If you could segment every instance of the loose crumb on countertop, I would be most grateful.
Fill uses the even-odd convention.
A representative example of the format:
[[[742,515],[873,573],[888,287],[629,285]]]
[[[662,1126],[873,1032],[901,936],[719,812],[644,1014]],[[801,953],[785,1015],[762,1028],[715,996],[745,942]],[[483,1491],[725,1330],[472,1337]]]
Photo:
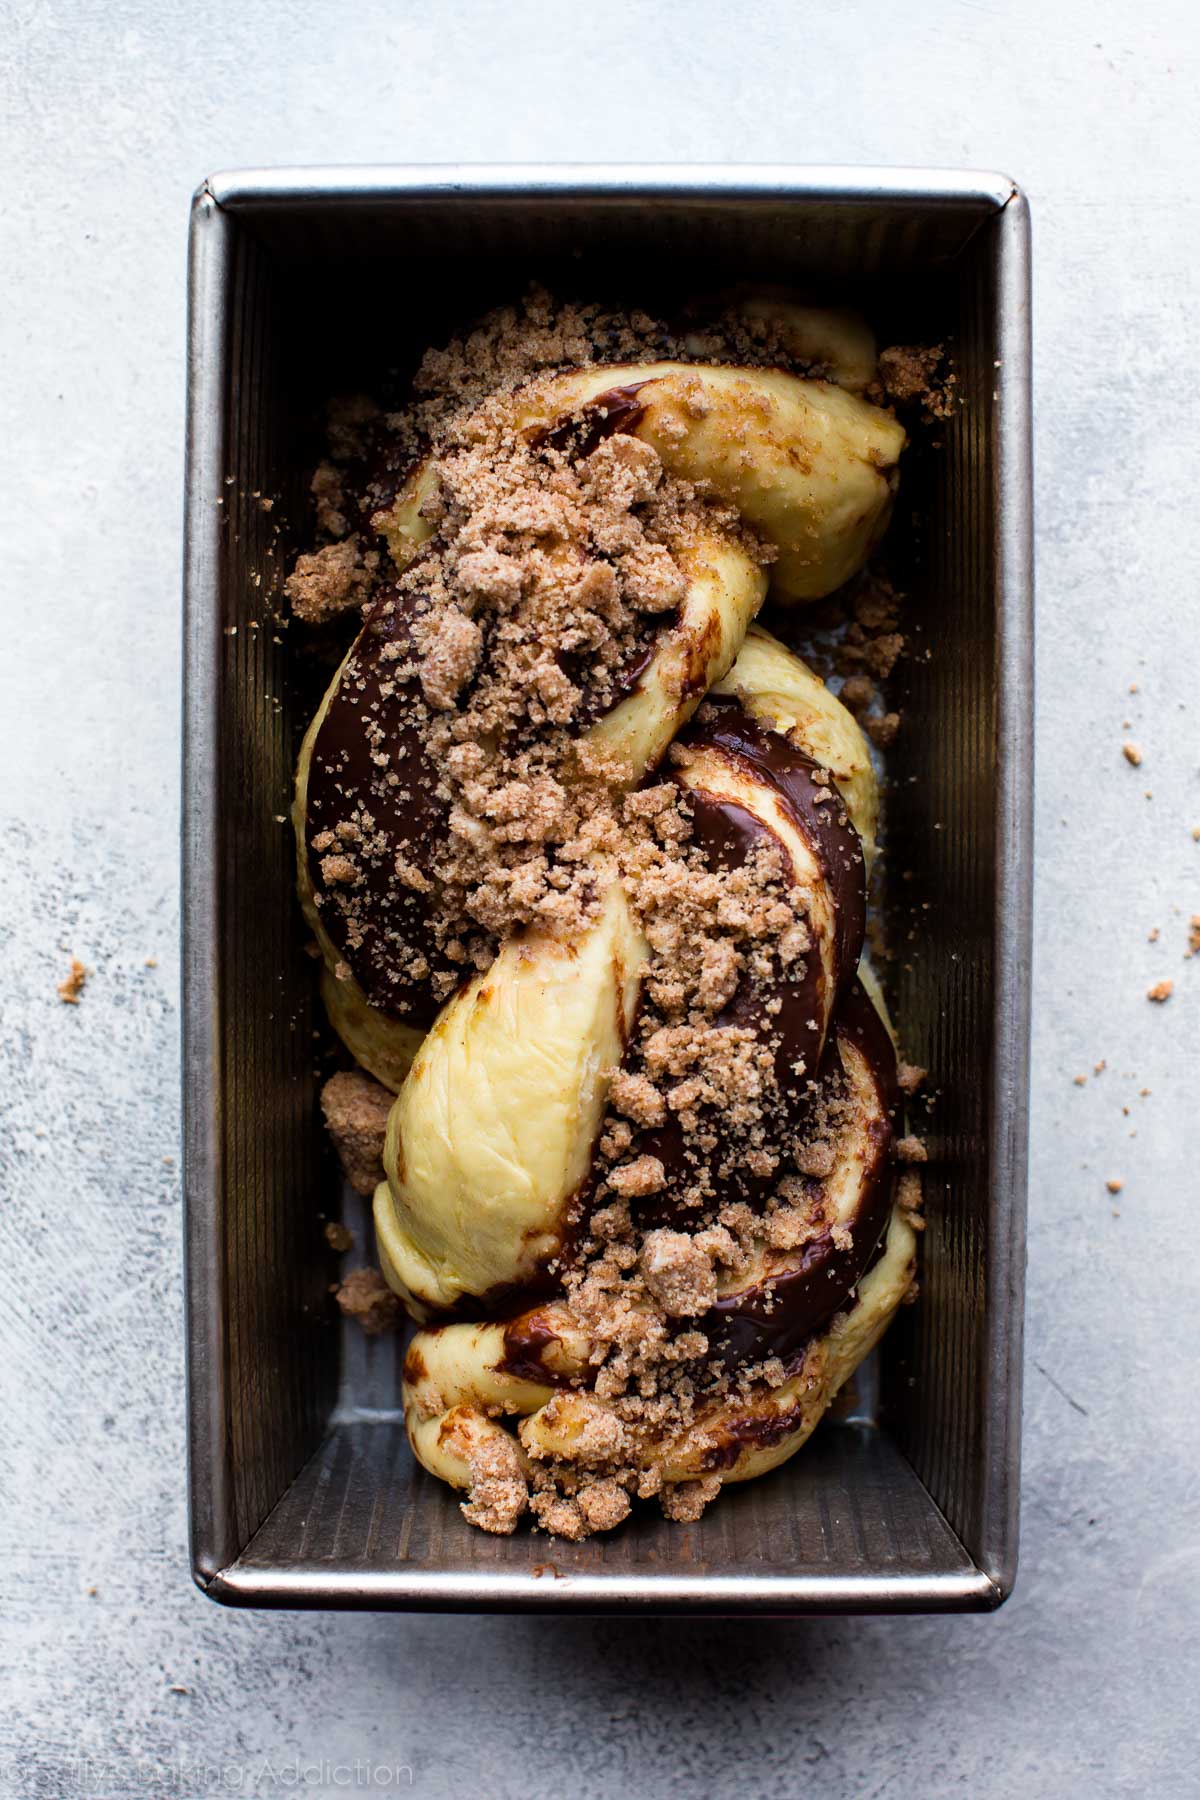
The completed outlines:
[[[1141,766],[1143,759],[1143,754],[1139,746],[1129,740],[1122,744],[1122,753],[1128,763],[1135,767]]]
[[[79,1005],[80,997],[87,980],[87,969],[78,959],[73,957],[68,974],[64,980],[58,984],[57,992],[60,1000],[63,1004]]]
[[[1174,985],[1170,979],[1163,979],[1151,986],[1147,991],[1147,999],[1157,1003],[1162,1003],[1168,1000],[1173,993]]]
[[[1113,1177],[1107,1180],[1106,1185],[1107,1191],[1111,1194],[1115,1195],[1122,1191],[1124,1184],[1121,1178]]]

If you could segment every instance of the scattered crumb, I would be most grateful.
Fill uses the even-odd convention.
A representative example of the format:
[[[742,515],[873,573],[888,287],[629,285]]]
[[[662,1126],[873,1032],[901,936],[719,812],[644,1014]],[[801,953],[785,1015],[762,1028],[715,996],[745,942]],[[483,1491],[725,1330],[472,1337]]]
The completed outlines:
[[[894,1149],[897,1160],[904,1163],[924,1163],[929,1159],[925,1145],[915,1135],[907,1135],[896,1142]]]
[[[82,991],[87,981],[87,969],[78,959],[73,957],[68,975],[58,986],[57,991],[60,1001],[65,1004],[78,1005]]]
[[[1200,953],[1200,914],[1190,916],[1188,931],[1188,941],[1185,956],[1190,957]]]
[[[1173,992],[1173,982],[1169,979],[1163,979],[1151,986],[1147,991],[1147,998],[1156,1003],[1163,1003],[1170,998]]]
[[[1130,741],[1125,741],[1122,746],[1122,752],[1127,762],[1136,767],[1142,765],[1143,757],[1141,749],[1134,743]]]
[[[157,968],[158,965],[156,957],[149,957],[145,959],[144,967],[152,969]]]
[[[352,1232],[344,1223],[331,1221],[324,1227],[324,1235],[331,1248],[340,1253],[344,1253],[352,1248],[355,1240]]]
[[[1087,1078],[1086,1074],[1079,1074],[1074,1077],[1074,1084],[1079,1087],[1084,1087],[1087,1083]]]
[[[266,514],[270,514],[273,510],[275,502],[273,498],[263,495],[259,495],[257,499],[260,509]]]
[[[715,1476],[706,1476],[694,1481],[666,1486],[662,1494],[662,1509],[666,1517],[675,1521],[689,1523],[697,1521],[707,1506],[720,1490],[720,1479]]]
[[[382,1158],[387,1121],[395,1096],[387,1089],[360,1070],[338,1072],[329,1079],[322,1090],[321,1103],[326,1125],[335,1145],[346,1178],[359,1193],[369,1197],[385,1177]]]
[[[871,716],[864,721],[864,728],[872,741],[880,750],[888,748],[894,743],[900,729],[901,717],[898,712],[892,711],[881,715]]]
[[[1107,1066],[1106,1059],[1100,1059],[1094,1066],[1094,1074],[1098,1076],[1106,1070]]]
[[[926,420],[947,419],[953,413],[955,376],[940,369],[945,357],[944,347],[939,346],[891,346],[881,351],[878,361],[878,377],[887,398],[900,405],[921,404]]]
[[[1119,1178],[1112,1177],[1108,1179],[1106,1183],[1106,1188],[1109,1193],[1114,1195],[1120,1193],[1123,1188],[1123,1181]]]
[[[872,679],[867,674],[857,673],[849,676],[845,679],[839,697],[844,705],[851,711],[857,715],[867,710],[876,698],[878,691]]]
[[[1147,934],[1148,941],[1152,943],[1157,942],[1160,936],[1160,928],[1154,925]]]
[[[397,1328],[405,1318],[400,1301],[387,1285],[378,1269],[365,1267],[351,1272],[336,1289],[337,1302],[345,1316],[355,1321],[367,1335],[378,1335]]]
[[[913,1094],[920,1088],[927,1078],[928,1071],[920,1066],[900,1060],[897,1071],[897,1083],[902,1093]]]
[[[294,615],[307,625],[323,624],[369,599],[374,575],[379,563],[379,553],[373,550],[363,553],[356,535],[300,556],[284,585]]]

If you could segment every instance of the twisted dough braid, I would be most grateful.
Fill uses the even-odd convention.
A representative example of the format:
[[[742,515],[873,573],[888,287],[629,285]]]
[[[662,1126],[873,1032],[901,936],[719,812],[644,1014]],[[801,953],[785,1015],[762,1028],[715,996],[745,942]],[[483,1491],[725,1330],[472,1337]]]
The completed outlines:
[[[432,923],[439,897],[424,865],[408,876],[402,929],[394,918],[396,844],[435,844],[446,823],[438,773],[411,721],[421,694],[420,602],[402,582],[377,602],[326,694],[302,745],[294,803],[301,901],[325,959],[323,986],[332,1023],[355,1057],[396,1092],[374,1211],[382,1271],[419,1322],[405,1365],[405,1417],[414,1452],[428,1469],[468,1493],[467,1517],[490,1529],[510,1530],[538,1479],[564,1498],[540,1508],[543,1522],[570,1535],[616,1523],[631,1491],[671,1495],[677,1517],[721,1484],[759,1474],[792,1454],[885,1327],[911,1281],[915,1237],[894,1197],[890,1155],[897,1069],[890,1034],[858,976],[878,799],[868,751],[855,721],[803,662],[752,622],[767,592],[787,602],[824,596],[859,569],[887,522],[904,434],[893,418],[858,397],[869,373],[861,341],[848,327],[797,311],[796,332],[830,336],[843,351],[843,386],[768,370],[669,362],[565,370],[497,402],[508,429],[525,444],[584,459],[614,435],[647,444],[668,474],[701,486],[771,548],[768,574],[750,539],[713,520],[690,520],[671,545],[683,591],[618,677],[612,703],[574,729],[581,767],[602,759],[613,791],[637,791],[673,748],[669,775],[692,821],[694,850],[714,869],[741,870],[767,845],[802,903],[805,954],[763,981],[743,974],[719,1019],[737,1040],[768,1047],[775,1089],[797,1117],[822,1114],[833,1150],[803,1176],[809,1228],[790,1242],[765,1227],[771,1180],[741,1181],[736,1196],[750,1199],[737,1257],[716,1249],[699,1285],[705,1302],[670,1300],[668,1263],[686,1236],[671,1178],[694,1156],[673,1116],[641,1122],[634,1149],[667,1179],[641,1208],[642,1264],[663,1305],[636,1300],[661,1336],[662,1312],[705,1344],[704,1367],[724,1373],[679,1420],[632,1420],[599,1391],[597,1342],[563,1291],[564,1272],[586,1260],[589,1220],[603,1201],[596,1147],[638,1018],[653,950],[620,856],[596,850],[588,927],[572,938],[534,927],[505,935],[487,966],[470,975],[411,952],[414,931]],[[437,461],[427,456],[373,519],[399,572],[435,549]],[[348,793],[369,799],[350,859],[334,825]],[[719,1199],[726,1176],[711,1148],[704,1178]],[[400,771],[390,788],[372,764]]]

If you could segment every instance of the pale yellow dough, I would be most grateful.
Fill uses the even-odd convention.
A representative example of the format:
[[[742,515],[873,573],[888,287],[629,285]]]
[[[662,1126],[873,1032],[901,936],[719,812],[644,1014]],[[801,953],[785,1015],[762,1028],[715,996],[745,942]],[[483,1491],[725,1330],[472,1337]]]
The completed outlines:
[[[375,1224],[388,1278],[413,1310],[451,1307],[464,1295],[482,1295],[499,1285],[528,1280],[558,1247],[566,1204],[585,1179],[607,1098],[609,1073],[620,1061],[635,1009],[646,948],[618,880],[610,881],[599,923],[575,945],[546,937],[507,942],[485,975],[478,975],[445,1006],[417,1055],[389,1119],[384,1161],[389,1183],[375,1194]]]
[[[511,397],[515,424],[531,433],[554,425],[612,389],[641,383],[637,397],[644,410],[628,431],[656,448],[668,473],[708,485],[777,551],[770,572],[771,593],[786,602],[826,596],[860,569],[887,524],[906,432],[891,415],[834,382],[812,380],[773,370],[662,362],[590,367],[540,379]],[[406,563],[432,530],[420,512],[433,476],[427,464],[421,464],[391,506],[374,517],[398,563]]]

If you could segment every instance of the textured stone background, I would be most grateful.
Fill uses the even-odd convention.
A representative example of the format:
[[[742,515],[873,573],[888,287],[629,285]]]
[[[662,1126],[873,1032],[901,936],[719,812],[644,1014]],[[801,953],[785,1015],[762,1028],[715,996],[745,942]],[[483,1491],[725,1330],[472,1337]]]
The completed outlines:
[[[1200,1792],[1184,1714],[1197,1689],[1200,1467],[1195,1396],[1195,1067],[1200,1046],[1200,960],[1182,961],[1187,914],[1200,911],[1200,639],[1196,588],[1197,18],[1190,0],[826,6],[608,1],[580,16],[562,3],[322,3],[9,0],[0,9],[6,125],[0,211],[4,652],[0,659],[1,1238],[0,1793],[57,1797],[284,1791],[289,1758],[406,1764],[421,1794],[547,1795],[1182,1795]],[[1001,167],[1028,187],[1035,215],[1039,545],[1037,950],[1023,1562],[1016,1598],[996,1617],[730,1625],[225,1614],[192,1590],[185,1555],[177,1080],[177,768],[185,225],[189,190],[209,168],[274,161],[538,159],[895,162]],[[72,951],[94,971],[77,1010],[54,997]],[[1165,974],[1177,983],[1169,1006],[1149,1006],[1144,989]],[[1126,735],[1145,748],[1140,771],[1121,760]]]

